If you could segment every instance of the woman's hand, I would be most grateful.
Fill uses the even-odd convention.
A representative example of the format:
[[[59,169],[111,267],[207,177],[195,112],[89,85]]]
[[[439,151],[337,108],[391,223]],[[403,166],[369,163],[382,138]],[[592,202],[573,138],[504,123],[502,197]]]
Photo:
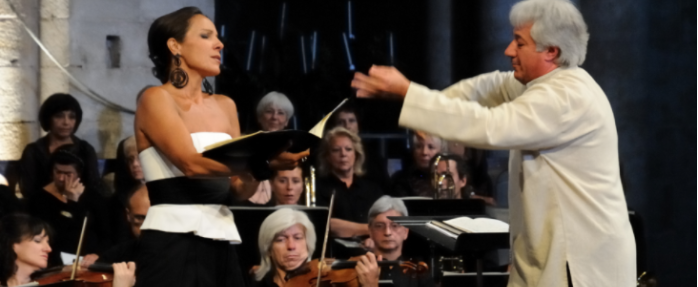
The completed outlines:
[[[76,177],[67,182],[65,188],[65,194],[68,199],[77,203],[85,188],[78,177]]]
[[[280,153],[269,161],[269,165],[270,169],[275,170],[291,170],[297,167],[303,159],[310,155],[309,149],[302,152],[296,153],[282,152]]]
[[[130,287],[134,286],[136,281],[135,274],[136,266],[134,262],[129,262],[127,263],[123,262],[121,263],[114,263],[113,266],[114,274],[113,287]]]
[[[80,263],[80,266],[83,268],[87,268],[91,265],[95,263],[99,258],[100,257],[96,254],[89,254],[85,256],[84,257]]]

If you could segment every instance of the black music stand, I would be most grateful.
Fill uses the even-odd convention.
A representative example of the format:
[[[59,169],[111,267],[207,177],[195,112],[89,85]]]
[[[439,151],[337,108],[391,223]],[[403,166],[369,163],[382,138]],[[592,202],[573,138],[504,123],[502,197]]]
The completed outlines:
[[[308,207],[296,205],[284,205],[275,207],[243,207],[235,206],[229,207],[233,214],[236,225],[242,241],[236,248],[241,267],[243,274],[247,274],[251,267],[260,263],[260,257],[258,243],[259,230],[262,223],[268,216],[279,208],[290,207],[305,212],[314,226],[317,238],[315,251],[311,258],[319,258],[322,251],[323,237],[325,232],[328,214],[329,211],[327,207]]]
[[[409,228],[410,232],[418,235],[433,243],[441,246],[452,252],[463,255],[473,254],[477,262],[476,282],[478,287],[484,287],[483,271],[484,267],[484,257],[485,253],[492,250],[509,248],[509,233],[462,233],[456,237],[449,235],[445,232],[428,226],[427,223],[433,220],[440,220],[454,218],[452,216],[446,218],[440,217],[426,217],[428,216],[414,217],[388,217],[393,221]],[[434,267],[434,261],[432,257],[432,270]]]
[[[483,215],[486,213],[485,202],[479,199],[421,199],[403,198],[403,201],[406,206],[410,216],[460,216]]]

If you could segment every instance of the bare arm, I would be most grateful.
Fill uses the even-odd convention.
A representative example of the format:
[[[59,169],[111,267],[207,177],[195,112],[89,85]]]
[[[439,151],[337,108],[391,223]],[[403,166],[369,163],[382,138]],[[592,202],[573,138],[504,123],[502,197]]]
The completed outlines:
[[[204,157],[194,147],[190,134],[179,114],[177,106],[173,98],[163,89],[159,87],[154,87],[147,90],[140,99],[135,118],[135,126],[138,148],[139,152],[151,146],[155,146],[181,171],[188,177],[224,177],[238,174],[243,171],[233,171],[223,164]]]
[[[330,231],[333,236],[343,238],[358,236],[367,235],[369,234],[367,224],[362,224],[344,220],[335,218],[330,218]]]

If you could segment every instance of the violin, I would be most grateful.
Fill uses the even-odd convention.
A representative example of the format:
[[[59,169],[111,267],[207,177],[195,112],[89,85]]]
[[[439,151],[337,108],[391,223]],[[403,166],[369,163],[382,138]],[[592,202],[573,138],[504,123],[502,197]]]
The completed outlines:
[[[360,257],[353,257],[346,261],[338,260],[333,260],[329,262],[325,260],[326,249],[330,227],[330,220],[333,210],[335,195],[334,190],[330,200],[328,217],[324,236],[324,240],[320,259],[315,259],[307,263],[300,269],[292,274],[288,274],[292,277],[286,281],[286,287],[350,287],[359,287],[358,275],[355,268]],[[395,261],[377,261],[378,266],[391,266],[398,265],[401,267],[404,274],[410,274],[413,276],[427,272],[428,268],[427,264],[423,262],[416,263]],[[331,263],[329,268],[325,268],[327,263]]]
[[[94,268],[83,269],[77,270],[75,276],[71,279],[73,273],[72,268],[69,269],[64,267],[73,267],[71,266],[60,266],[42,273],[35,281],[39,283],[40,286],[57,283],[65,283],[60,286],[83,287],[112,287],[113,277],[113,272],[92,270]]]
[[[291,274],[292,277],[286,281],[285,287],[311,287],[315,286],[330,287],[359,287],[358,275],[354,269],[358,261],[358,257],[353,257],[348,260],[337,260],[329,259],[325,261],[330,268],[323,268],[323,272],[319,272],[320,261],[317,258],[309,262],[295,274]],[[399,266],[404,274],[410,275],[414,277],[425,273],[429,270],[427,264],[423,262],[414,263],[409,261],[378,261],[378,266],[382,267],[387,266]],[[321,274],[320,278],[317,274]]]
[[[44,272],[34,280],[38,282],[40,286],[57,283],[61,283],[60,287],[113,287],[113,269],[109,266],[105,266],[101,264],[92,264],[87,270],[78,268],[80,259],[80,254],[85,232],[87,221],[85,216],[76,254],[77,257],[72,266],[68,265],[50,269]]]

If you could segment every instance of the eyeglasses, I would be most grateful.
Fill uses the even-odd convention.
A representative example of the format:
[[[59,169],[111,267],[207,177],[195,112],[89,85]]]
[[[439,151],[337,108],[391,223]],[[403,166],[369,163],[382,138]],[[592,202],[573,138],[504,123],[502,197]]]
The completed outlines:
[[[381,230],[385,230],[386,227],[388,227],[393,231],[395,231],[402,227],[403,226],[397,223],[393,222],[392,222],[388,224],[381,222],[374,222],[370,226],[369,225],[370,229],[379,231]]]

